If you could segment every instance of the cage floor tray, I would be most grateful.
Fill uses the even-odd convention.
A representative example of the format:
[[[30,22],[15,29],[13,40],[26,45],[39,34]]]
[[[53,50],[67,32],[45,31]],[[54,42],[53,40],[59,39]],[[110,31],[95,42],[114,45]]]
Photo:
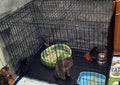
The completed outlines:
[[[73,67],[70,69],[71,77],[66,79],[67,80],[63,80],[57,79],[57,81],[54,77],[54,68],[51,68],[47,67],[44,65],[43,64],[40,59],[40,52],[37,53],[39,54],[36,54],[32,60],[32,62],[29,68],[29,71],[25,74],[25,78],[26,76],[27,78],[36,80],[41,81],[46,81],[50,83],[54,83],[60,85],[77,85],[77,79],[79,75],[80,72],[87,71],[92,71],[106,75],[106,78],[109,74],[108,75],[109,71],[109,69],[108,71],[109,65],[107,64],[100,66],[102,65],[100,65],[96,62],[92,62],[92,63],[85,60],[84,59],[82,56],[84,55],[82,54],[80,54],[73,51],[73,56],[72,54],[73,59],[73,63],[74,63]],[[23,85],[25,84],[20,84]],[[33,83],[32,85],[34,85]]]

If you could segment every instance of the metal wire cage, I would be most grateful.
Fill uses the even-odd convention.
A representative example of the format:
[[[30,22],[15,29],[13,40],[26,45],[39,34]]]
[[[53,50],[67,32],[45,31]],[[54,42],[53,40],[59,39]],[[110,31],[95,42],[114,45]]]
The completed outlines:
[[[113,15],[112,8],[112,1],[110,0],[35,0],[30,2],[23,7],[19,9],[13,13],[1,19],[0,24],[0,33],[4,41],[5,45],[5,51],[6,49],[9,55],[9,61],[12,65],[17,75],[18,74],[28,69],[30,69],[25,66],[28,64],[33,60],[35,55],[39,50],[43,50],[40,48],[44,45],[63,44],[67,44],[71,48],[73,52],[72,53],[74,63],[74,67],[76,72],[74,73],[73,71],[73,75],[77,75],[79,74],[74,74],[85,70],[88,71],[92,71],[99,72],[103,74],[108,75],[111,60],[113,36],[114,17],[111,16]],[[104,66],[100,66],[96,63],[90,63],[84,60],[83,59],[83,54],[86,52],[90,51],[94,46],[98,47],[100,52],[104,52],[106,46],[107,46],[107,50],[109,57],[108,56],[108,61]],[[52,72],[48,72],[49,77],[51,73]],[[42,75],[42,72],[43,71],[40,71],[41,73],[38,73]]]

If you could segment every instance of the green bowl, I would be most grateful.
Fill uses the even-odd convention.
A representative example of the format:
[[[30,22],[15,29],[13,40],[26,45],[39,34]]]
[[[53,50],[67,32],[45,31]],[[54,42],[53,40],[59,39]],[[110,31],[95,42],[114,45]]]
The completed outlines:
[[[41,54],[41,60],[44,65],[50,67],[55,67],[55,65],[57,61],[58,60],[62,60],[66,58],[71,57],[72,53],[72,52],[69,46],[65,44],[57,44],[53,45],[45,49]]]

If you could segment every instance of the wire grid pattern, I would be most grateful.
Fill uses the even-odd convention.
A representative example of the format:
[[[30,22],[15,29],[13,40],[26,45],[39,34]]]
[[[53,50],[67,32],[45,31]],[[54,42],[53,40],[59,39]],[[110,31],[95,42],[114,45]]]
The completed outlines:
[[[37,29],[33,24],[29,24],[33,22],[34,22],[35,18],[34,20],[34,13],[33,8],[34,10],[32,2],[31,2],[27,4],[22,8],[18,10],[12,14],[7,16],[1,20],[1,26],[0,28],[1,32],[1,36],[2,36],[5,43],[5,49],[7,50],[10,57],[10,64],[11,62],[16,72],[18,73],[19,69],[18,68],[22,69],[21,65],[20,64],[24,62],[24,63],[23,67],[24,66],[30,61],[30,57],[32,56],[39,50],[42,43],[42,42],[39,38],[38,40]],[[23,61],[26,60],[25,62]]]
[[[71,48],[80,49],[81,51],[84,50],[89,50],[96,46],[102,51],[107,45],[108,30],[111,17],[111,12],[112,14],[111,7],[111,1],[97,0],[86,0],[82,1],[78,0],[73,1],[71,0],[57,0],[57,1],[55,0],[51,1],[51,0],[39,2],[39,0],[33,3],[39,7],[36,7],[36,13],[35,11],[37,18],[37,23],[39,23],[38,27],[39,26],[40,30],[42,30],[40,34],[45,38],[48,43],[52,42],[57,43],[60,41],[67,44],[71,46]],[[46,32],[49,30],[49,33]],[[45,24],[42,24],[43,22]],[[42,25],[40,26],[41,23]]]
[[[105,46],[107,46],[108,36],[108,31],[111,18],[112,14],[112,2],[109,0],[34,0],[12,14],[7,16],[1,20],[0,30],[6,46],[6,48],[10,56],[10,60],[17,72],[20,66],[19,61],[26,58],[29,60],[30,56],[34,55],[44,42],[49,43],[47,44],[63,43],[68,45],[72,48],[75,49],[79,49],[80,52],[86,52],[91,49],[95,46],[97,46],[102,53],[105,49]],[[93,69],[94,71],[94,68],[90,68]]]

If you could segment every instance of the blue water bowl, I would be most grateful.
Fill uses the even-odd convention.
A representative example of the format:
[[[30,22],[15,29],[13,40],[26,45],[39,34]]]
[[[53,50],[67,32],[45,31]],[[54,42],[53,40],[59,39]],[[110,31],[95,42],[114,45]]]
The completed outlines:
[[[79,75],[78,79],[77,80],[77,84],[80,85],[105,85],[106,81],[106,77],[102,74],[94,72],[84,71],[85,72],[81,72]]]

